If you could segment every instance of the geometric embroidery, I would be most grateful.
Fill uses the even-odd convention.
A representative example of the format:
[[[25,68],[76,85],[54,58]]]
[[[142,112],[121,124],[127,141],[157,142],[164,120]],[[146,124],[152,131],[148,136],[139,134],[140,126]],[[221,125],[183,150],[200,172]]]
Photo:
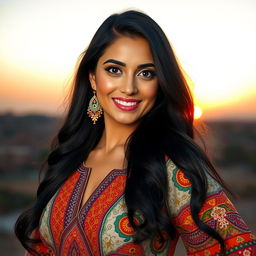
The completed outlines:
[[[53,199],[48,202],[47,209],[42,213],[41,220],[42,232],[40,232],[41,242],[35,245],[36,255],[69,255],[74,256],[91,255],[106,255],[110,256],[125,255],[172,255],[178,238],[172,240],[163,234],[165,242],[156,237],[146,240],[139,244],[133,242],[134,231],[128,220],[127,213],[127,208],[125,204],[124,191],[127,172],[119,170],[111,172],[84,206],[79,211],[81,197],[87,182],[89,168],[79,167],[67,180],[56,193]],[[183,240],[188,255],[194,256],[219,255],[220,247],[218,242],[200,230],[194,222],[190,211],[191,183],[181,170],[180,171],[170,159],[166,162],[168,181],[168,200],[172,223]],[[207,225],[216,230],[224,239],[227,251],[225,255],[256,255],[256,240],[228,198],[219,185],[214,179],[207,177],[209,186],[206,200],[199,214],[200,219]],[[143,218],[137,214],[134,220],[136,224],[143,223]],[[55,252],[50,253],[52,247]],[[33,255],[26,252],[26,256]]]
[[[134,230],[131,225],[129,221],[128,217],[126,213],[123,213],[123,214],[117,217],[115,223],[114,221],[115,226],[115,230],[118,234],[120,237],[125,238],[124,241],[127,242],[132,238],[132,235],[134,235]],[[137,222],[136,224],[138,224]]]
[[[135,233],[133,228],[132,227],[128,218],[127,213],[123,213],[122,215],[117,216],[117,217],[114,223],[115,227],[115,231],[117,232],[120,237],[125,238],[124,241],[127,242],[131,239],[134,234]],[[136,225],[138,225],[142,223],[142,221],[139,216],[134,216],[134,221]]]
[[[236,228],[242,232],[250,232],[249,228],[248,227],[243,220],[239,214],[234,212],[229,212],[231,213],[228,213],[226,218],[229,222],[231,224],[236,227]]]
[[[217,222],[218,222],[221,229],[224,228],[226,228],[228,226],[229,222],[225,219],[226,215],[226,210],[223,208],[216,206],[212,208],[211,216],[215,219],[213,220],[217,220]]]
[[[76,214],[75,210],[77,210],[75,206],[76,206],[78,200],[81,193],[81,188],[83,185],[85,181],[86,177],[86,175],[81,175],[76,184],[75,183],[75,187],[71,195],[68,206],[67,206],[64,223],[64,227],[66,228],[70,223],[74,217],[75,213]]]
[[[186,191],[187,191],[191,189],[191,182],[186,178],[184,174],[180,169],[176,168],[175,169],[174,171],[173,169],[173,174],[172,181],[174,182],[175,188],[176,186],[179,190]]]
[[[73,256],[80,256],[80,252],[79,247],[75,240],[71,243],[69,250],[68,251],[68,255]]]
[[[117,250],[117,253],[113,253],[107,254],[111,256],[131,255],[142,256],[143,254],[144,256],[143,251],[140,245],[136,244],[128,243],[130,244],[126,244],[121,247]]]

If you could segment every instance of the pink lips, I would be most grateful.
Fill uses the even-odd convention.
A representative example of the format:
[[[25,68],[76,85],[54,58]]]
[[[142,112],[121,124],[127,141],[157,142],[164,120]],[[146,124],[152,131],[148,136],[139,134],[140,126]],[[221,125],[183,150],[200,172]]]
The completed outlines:
[[[134,99],[130,99],[118,97],[114,98],[112,98],[115,105],[120,109],[126,111],[132,111],[138,108],[139,104],[142,101],[140,100]]]

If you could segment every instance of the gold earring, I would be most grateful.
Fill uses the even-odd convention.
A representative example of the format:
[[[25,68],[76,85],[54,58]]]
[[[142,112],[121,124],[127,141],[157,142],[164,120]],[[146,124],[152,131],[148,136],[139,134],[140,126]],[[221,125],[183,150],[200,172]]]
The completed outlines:
[[[97,97],[95,91],[93,91],[94,94],[92,98],[90,99],[89,104],[87,111],[88,116],[92,119],[94,125],[95,123],[96,125],[96,122],[100,116],[101,116],[103,112]]]

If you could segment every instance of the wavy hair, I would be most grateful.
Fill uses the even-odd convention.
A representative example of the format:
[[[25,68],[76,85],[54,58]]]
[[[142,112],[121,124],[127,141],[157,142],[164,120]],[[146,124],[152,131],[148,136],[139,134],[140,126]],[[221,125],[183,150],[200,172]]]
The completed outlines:
[[[200,229],[219,241],[224,252],[224,242],[220,235],[213,229],[200,220],[199,213],[206,198],[207,190],[207,172],[223,186],[226,187],[204,152],[194,141],[194,130],[193,121],[194,109],[193,100],[185,79],[174,53],[166,36],[160,27],[152,18],[141,12],[131,10],[108,17],[98,29],[87,49],[81,56],[74,80],[71,98],[68,111],[63,125],[56,137],[47,160],[44,177],[38,188],[36,201],[33,207],[20,215],[16,223],[15,230],[17,237],[28,251],[33,251],[32,245],[38,241],[30,238],[32,233],[38,227],[41,214],[46,205],[60,187],[88,156],[90,152],[98,143],[104,130],[104,122],[102,118],[98,120],[97,124],[93,125],[86,112],[86,107],[93,94],[89,79],[89,73],[95,71],[98,60],[102,55],[108,46],[121,36],[136,37],[143,37],[149,43],[152,53],[159,83],[158,97],[152,110],[142,118],[138,127],[127,140],[126,154],[128,175],[125,190],[125,201],[127,206],[129,220],[136,232],[135,241],[140,242],[157,234],[161,235],[161,230],[166,230],[172,239],[175,235],[175,229],[170,220],[168,201],[168,184],[165,157],[168,156],[185,174],[192,184],[190,207],[193,219]],[[142,213],[144,221],[141,225],[134,224],[134,217],[138,210]]]

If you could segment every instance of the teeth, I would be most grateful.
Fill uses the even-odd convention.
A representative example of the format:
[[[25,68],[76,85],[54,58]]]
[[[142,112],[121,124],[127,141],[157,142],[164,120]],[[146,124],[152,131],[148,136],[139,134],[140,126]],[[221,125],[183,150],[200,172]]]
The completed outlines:
[[[114,99],[117,103],[125,106],[133,106],[137,104],[137,102],[127,102],[116,99]]]

